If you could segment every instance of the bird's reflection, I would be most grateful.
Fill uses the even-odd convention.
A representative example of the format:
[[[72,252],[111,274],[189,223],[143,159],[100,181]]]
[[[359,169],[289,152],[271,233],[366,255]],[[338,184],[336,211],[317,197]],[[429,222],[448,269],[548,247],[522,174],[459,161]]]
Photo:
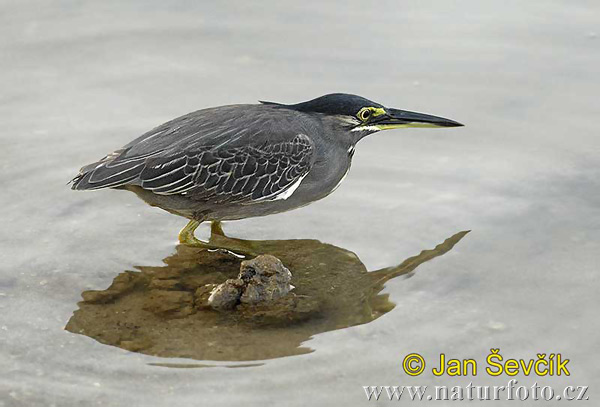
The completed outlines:
[[[160,267],[138,266],[139,271],[125,271],[117,276],[110,287],[101,291],[86,291],[82,293],[83,300],[65,328],[69,331],[91,337],[102,343],[149,355],[221,361],[241,361],[260,360],[307,353],[313,350],[301,345],[315,334],[371,322],[395,307],[386,294],[380,294],[386,281],[414,271],[420,264],[450,251],[468,232],[458,232],[434,248],[407,259],[397,266],[369,272],[355,254],[342,248],[312,240],[244,241],[256,253],[266,253],[278,256],[293,274],[294,296],[288,301],[243,308],[228,312],[219,312],[199,306],[197,296],[207,284],[217,284],[237,276],[241,259],[223,253],[211,252],[179,245],[175,254],[164,259],[165,265]]]

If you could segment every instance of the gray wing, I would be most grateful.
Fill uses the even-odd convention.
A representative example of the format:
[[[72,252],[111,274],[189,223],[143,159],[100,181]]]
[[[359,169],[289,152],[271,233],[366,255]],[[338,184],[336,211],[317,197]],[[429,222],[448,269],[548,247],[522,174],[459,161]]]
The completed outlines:
[[[72,188],[82,190],[120,187],[130,185],[136,185],[160,195],[183,194],[193,199],[221,202],[250,202],[284,197],[294,189],[308,172],[314,160],[314,146],[307,134],[315,130],[314,123],[297,116],[294,112],[283,110],[273,111],[271,106],[248,105],[208,109],[192,113],[161,125],[97,162],[84,167],[73,181]]]
[[[161,195],[183,194],[194,200],[209,200],[214,203],[249,202],[284,198],[295,189],[311,169],[314,147],[307,135],[299,134],[291,140],[272,144],[266,144],[259,147],[249,146],[215,148],[203,148],[181,152],[174,155],[149,158],[139,176],[139,185],[145,189]]]

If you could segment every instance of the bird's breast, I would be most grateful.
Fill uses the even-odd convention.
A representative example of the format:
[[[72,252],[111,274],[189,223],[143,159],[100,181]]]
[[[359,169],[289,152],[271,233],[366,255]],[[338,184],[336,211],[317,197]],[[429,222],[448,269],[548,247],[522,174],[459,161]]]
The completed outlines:
[[[305,178],[299,186],[298,191],[301,195],[308,198],[313,201],[323,198],[331,193],[339,186],[346,176],[351,166],[351,161],[354,150],[353,148],[347,149],[336,148],[322,153],[317,159]]]

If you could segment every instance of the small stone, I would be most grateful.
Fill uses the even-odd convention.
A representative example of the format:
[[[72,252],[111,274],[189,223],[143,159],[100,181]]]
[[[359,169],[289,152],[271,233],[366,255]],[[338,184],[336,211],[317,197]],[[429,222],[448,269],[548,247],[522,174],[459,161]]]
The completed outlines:
[[[222,310],[231,310],[241,303],[249,305],[272,302],[285,296],[293,288],[290,284],[292,274],[277,257],[270,255],[262,255],[250,260],[242,261],[240,268],[240,272],[237,279],[230,279],[211,290],[207,302],[213,309]],[[196,291],[196,306],[202,306],[201,296],[205,295],[206,289],[202,288],[200,292]]]
[[[233,309],[238,303],[243,290],[244,282],[239,279],[229,279],[224,283],[219,285],[211,291],[208,302],[212,308],[219,310],[226,310]]]
[[[238,278],[242,279],[246,283],[246,287],[240,298],[240,302],[248,304],[255,304],[263,302],[270,302],[285,296],[291,289],[290,283],[292,276],[291,272],[287,269],[277,257],[270,255],[263,255],[251,260],[242,261],[240,269],[240,274]]]
[[[215,284],[207,284],[197,288],[194,295],[195,301],[195,308],[210,308],[209,298],[214,290],[219,285]]]

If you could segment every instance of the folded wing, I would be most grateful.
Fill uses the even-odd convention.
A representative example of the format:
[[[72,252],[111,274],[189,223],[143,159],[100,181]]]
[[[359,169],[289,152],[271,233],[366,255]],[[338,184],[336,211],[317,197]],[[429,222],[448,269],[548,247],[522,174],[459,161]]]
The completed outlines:
[[[303,134],[299,134],[292,138],[272,143],[263,142],[260,146],[249,144],[238,146],[221,145],[216,147],[190,146],[185,151],[158,151],[129,157],[127,147],[112,154],[95,164],[83,168],[81,173],[73,181],[73,189],[96,189],[129,185],[137,185],[156,194],[163,195],[183,194],[193,200],[209,200],[214,203],[225,202],[258,202],[263,200],[286,199],[300,183],[310,170],[313,160],[314,146],[309,137]]]

